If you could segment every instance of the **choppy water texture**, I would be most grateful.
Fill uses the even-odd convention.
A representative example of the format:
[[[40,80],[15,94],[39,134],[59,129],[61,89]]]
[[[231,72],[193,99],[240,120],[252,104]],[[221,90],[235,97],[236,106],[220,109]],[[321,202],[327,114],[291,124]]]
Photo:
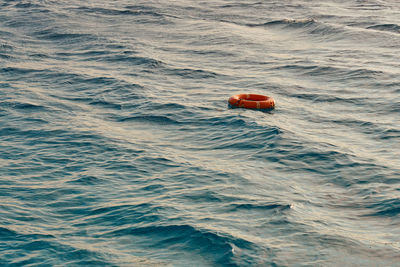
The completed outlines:
[[[399,266],[400,258],[400,4],[397,0],[259,1],[154,1],[2,0],[0,7],[0,265],[34,265],[186,266]],[[257,93],[273,96],[278,104],[275,110],[266,112],[227,108],[228,97],[238,93]]]

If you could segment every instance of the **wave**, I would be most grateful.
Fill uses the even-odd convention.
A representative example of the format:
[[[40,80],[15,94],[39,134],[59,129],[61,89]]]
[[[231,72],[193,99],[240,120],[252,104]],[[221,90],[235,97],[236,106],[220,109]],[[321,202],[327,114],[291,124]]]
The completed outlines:
[[[167,116],[155,115],[143,115],[139,116],[129,116],[118,119],[119,122],[132,122],[151,123],[155,123],[161,125],[177,125],[181,123],[176,120],[172,119]]]
[[[383,140],[394,139],[400,139],[400,130],[392,128],[393,129],[387,129],[380,131],[379,136],[379,138]]]
[[[360,105],[364,104],[364,102],[366,98],[364,97],[343,97],[336,95],[329,94],[313,93],[293,93],[289,96],[305,100],[309,100],[313,102],[320,103],[344,103]]]
[[[41,8],[45,6],[38,3],[26,2],[19,2],[14,4],[14,7],[19,8],[27,9],[36,8]]]
[[[12,52],[16,49],[13,48],[15,47],[9,44],[3,43],[1,44],[0,45],[0,52]],[[3,33],[4,32],[0,31],[0,35],[3,35]]]
[[[317,20],[313,18],[307,18],[305,19],[282,19],[274,20],[263,23],[249,24],[244,24],[247,26],[252,27],[272,29],[277,29],[281,31],[289,31],[300,34],[300,36],[306,35],[310,35],[322,41],[340,41],[344,39],[354,42],[354,39],[364,37],[365,39],[365,32],[359,32],[354,30],[357,28],[351,28],[344,25],[326,22],[321,20]],[[376,38],[373,35],[372,38]]]
[[[279,26],[285,26],[295,28],[302,28],[317,24],[317,22],[312,18],[308,18],[306,19],[287,19],[275,20],[259,24],[247,24],[247,26],[252,27],[260,27]]]
[[[87,185],[96,185],[105,181],[102,178],[91,175],[80,175],[78,178],[71,180],[66,183],[70,184]]]
[[[264,204],[258,203],[233,203],[228,205],[229,209],[232,211],[236,211],[240,212],[240,210],[243,210],[247,212],[253,210],[268,211],[277,213],[281,213],[287,211],[291,209],[291,205],[287,204],[269,203]]]
[[[0,69],[0,73],[4,73],[8,75],[24,75],[34,73],[41,73],[45,72],[45,70],[39,69],[26,68],[18,67],[5,67]]]
[[[61,135],[59,134],[65,134],[66,132],[67,131],[59,130],[48,130],[40,129],[36,130],[30,129],[24,130],[13,127],[5,127],[0,130],[0,136],[6,136],[11,135],[16,136],[24,140],[26,140],[30,138],[43,137],[41,138],[57,137]]]
[[[11,265],[16,265],[20,266],[25,265],[34,265],[46,263],[51,265],[60,263],[58,259],[54,258],[54,253],[63,258],[63,264],[77,264],[81,265],[88,264],[100,264],[102,265],[109,264],[102,253],[98,253],[87,249],[83,249],[66,243],[57,241],[56,236],[39,234],[27,234],[23,232],[17,232],[8,228],[0,227],[0,233],[2,237],[14,242],[13,246],[9,247],[0,260],[0,263],[6,266]]]
[[[110,109],[115,110],[122,110],[123,106],[123,105],[118,103],[114,103],[110,101],[102,100],[88,100],[91,101],[87,104],[94,106],[98,106],[98,107]]]
[[[99,60],[101,61],[105,61],[117,63],[126,63],[138,66],[143,65],[144,65],[150,68],[157,68],[163,65],[165,65],[161,61],[151,58],[146,57],[134,56],[123,55],[119,54],[121,55],[115,55],[103,56],[92,59],[97,61]]]
[[[80,13],[100,15],[109,16],[131,16],[136,18],[137,22],[144,23],[156,24],[160,25],[173,24],[173,22],[168,18],[172,16],[164,15],[163,12],[157,10],[153,7],[148,9],[146,6],[141,6],[129,5],[122,9],[105,8],[95,7],[83,7],[73,8],[70,10],[74,10]]]
[[[107,15],[124,15],[141,16],[145,15],[146,16],[160,17],[164,17],[164,15],[155,11],[154,12],[154,8],[150,9],[147,9],[143,6],[126,6],[125,9],[121,10],[109,8],[89,7],[80,7],[75,9],[87,13],[93,13]]]
[[[32,240],[19,245],[14,246],[13,251],[23,251],[22,255],[13,259],[13,264],[24,266],[26,265],[47,264],[53,265],[60,263],[53,257],[55,253],[60,257],[63,258],[63,264],[72,265],[107,265],[111,263],[105,259],[103,254],[88,249],[84,249],[67,244],[51,240]]]
[[[366,207],[369,209],[373,209],[374,211],[367,214],[366,216],[370,216],[389,217],[397,217],[400,213],[400,199],[398,198],[393,198],[391,199],[379,200],[375,203]]]
[[[7,104],[0,102],[0,106],[7,106],[10,108],[17,110],[27,111],[30,112],[37,112],[39,111],[43,112],[47,112],[45,111],[51,112],[52,109],[49,108],[45,106],[38,104],[27,103],[19,102],[7,102]]]
[[[190,252],[194,251],[199,254],[208,259],[212,265],[237,266],[235,252],[234,248],[248,250],[252,248],[254,244],[246,240],[223,233],[218,233],[210,230],[202,229],[186,224],[174,224],[170,225],[165,225],[137,227],[129,227],[120,229],[115,231],[110,231],[105,235],[113,237],[128,236],[144,236],[147,238],[151,237],[152,247],[162,249],[176,250]]]
[[[298,75],[304,75],[318,77],[329,77],[330,81],[342,82],[347,81],[356,82],[374,79],[384,78],[389,79],[391,74],[383,71],[364,68],[339,67],[322,65],[306,64],[302,62],[296,62],[292,64],[279,65],[272,68],[273,70],[286,71],[290,71],[294,72]]]
[[[315,175],[319,175],[325,182],[335,184],[344,188],[348,188],[368,182],[373,182],[390,183],[392,179],[391,175],[387,177],[383,174],[386,172],[386,167],[373,162],[368,161],[355,154],[340,150],[334,146],[329,146],[325,148],[317,148],[310,144],[304,143],[300,144],[286,140],[276,139],[278,141],[264,149],[256,150],[250,158],[257,159],[262,159],[271,162],[278,162],[282,166],[278,168],[285,173],[302,172]]]
[[[221,77],[222,75],[219,74],[215,72],[200,69],[180,68],[172,68],[170,67],[164,71],[167,75],[179,76],[186,79],[205,79]]]
[[[48,28],[46,29],[33,32],[32,35],[33,36],[39,39],[55,41],[56,42],[61,42],[64,44],[80,43],[82,42],[93,41],[97,40],[97,38],[94,34],[82,33],[78,33],[68,32],[64,30],[52,27],[53,28]]]
[[[367,29],[369,29],[381,31],[391,32],[400,34],[400,26],[396,24],[377,24],[379,25],[375,25],[367,27]]]

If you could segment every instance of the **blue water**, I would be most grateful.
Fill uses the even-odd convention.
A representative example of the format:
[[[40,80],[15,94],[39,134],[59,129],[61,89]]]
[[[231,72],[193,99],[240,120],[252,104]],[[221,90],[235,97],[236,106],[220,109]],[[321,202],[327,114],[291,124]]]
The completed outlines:
[[[397,0],[247,1],[154,1],[3,0],[0,4],[0,266],[344,266],[400,266],[400,4]],[[275,110],[267,112],[228,108],[227,101],[230,96],[239,93],[255,93],[273,96],[277,102]]]

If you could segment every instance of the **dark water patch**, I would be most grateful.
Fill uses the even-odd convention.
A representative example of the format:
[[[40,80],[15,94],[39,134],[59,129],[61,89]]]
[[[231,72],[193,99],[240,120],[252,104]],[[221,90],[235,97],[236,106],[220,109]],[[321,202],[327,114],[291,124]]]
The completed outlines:
[[[58,99],[81,103],[85,103],[92,106],[97,106],[105,108],[109,108],[119,110],[123,109],[126,110],[131,110],[140,106],[143,107],[146,103],[145,97],[141,93],[143,88],[141,85],[112,79],[108,77],[104,77],[107,84],[103,85],[100,81],[104,78],[90,78],[80,77],[74,75],[70,77],[67,76],[62,79],[60,77],[58,87],[64,85],[68,85],[63,89],[70,92],[67,94],[53,96]],[[117,120],[122,116],[117,113],[110,114],[110,117]],[[58,103],[59,106],[64,106],[64,110],[69,110],[70,106]],[[86,81],[90,81],[92,83],[84,82]]]
[[[82,58],[82,60],[96,60],[103,57],[107,55],[113,54],[113,52],[109,50],[96,50],[95,47],[91,47],[91,50],[87,51],[68,51],[57,52],[56,55],[58,57],[63,57],[70,58],[75,57]]]
[[[385,74],[385,72],[381,71],[372,70],[368,69],[353,69],[355,70],[351,70],[346,74],[346,78],[351,79],[377,79],[382,78]]]
[[[235,150],[242,151],[248,151],[249,154],[251,150],[255,151],[262,150],[270,146],[270,141],[275,138],[280,134],[280,130],[274,129],[275,128],[269,129],[264,128],[263,131],[257,132],[259,131],[247,131],[238,135],[226,137],[217,137],[209,141],[213,144],[208,148],[217,150],[222,149],[227,149],[235,151]]]
[[[135,122],[148,123],[152,123],[162,125],[176,125],[180,124],[180,122],[168,117],[169,116],[149,115],[141,115],[137,116],[133,116],[123,117],[118,120],[118,121],[123,122]]]
[[[3,174],[7,176],[15,176],[15,177],[27,175],[32,175],[40,173],[44,173],[52,169],[48,166],[44,166],[43,164],[39,163],[22,164],[20,163],[8,163],[10,164],[5,164]],[[24,159],[26,157],[20,157],[22,156],[17,154],[16,156],[16,160],[19,161]],[[10,157],[11,160],[13,158],[11,157]],[[8,161],[10,159],[8,158],[7,158]]]
[[[0,81],[0,88],[9,89],[15,89],[10,83],[6,82]],[[2,95],[6,93],[4,91],[0,91],[0,95],[1,93]],[[11,97],[7,98],[7,99],[11,99],[9,98]],[[6,103],[6,101],[3,102]]]
[[[5,67],[0,69],[0,73],[3,73],[9,75],[25,75],[35,73],[43,73],[46,71],[44,70],[27,68],[9,67]]]
[[[60,58],[64,57],[67,58],[84,60],[85,58],[90,59],[95,59],[100,58],[103,56],[111,55],[109,56],[118,55],[130,55],[139,54],[136,50],[136,44],[132,44],[128,43],[121,44],[117,41],[104,36],[98,35],[96,42],[85,42],[78,46],[74,46],[73,49],[69,49],[59,50],[55,51],[55,55]]]
[[[80,227],[94,225],[101,225],[106,226],[111,225],[115,229],[125,228],[125,227],[133,224],[142,225],[147,225],[159,222],[163,219],[161,215],[156,211],[161,208],[155,207],[148,203],[140,203],[142,204],[130,205],[115,205],[107,207],[103,207],[95,209],[85,212],[85,216],[81,217],[81,218],[78,222],[73,225],[76,227]],[[111,230],[107,228],[101,233],[96,234],[96,237],[113,236],[119,236],[114,232],[119,232],[119,230]]]
[[[25,9],[30,8],[28,9],[35,8],[41,8],[44,6],[37,3],[27,2],[19,2],[14,5],[14,7],[19,8]]]
[[[361,131],[367,134],[375,134],[378,132],[377,129],[379,126],[375,123],[369,121],[365,121],[353,119],[341,119],[339,120],[334,119],[329,121],[330,122],[332,122],[338,125],[342,125],[356,129]]]
[[[396,129],[386,129],[382,131],[381,131],[379,135],[379,138],[383,140],[398,139],[400,140],[400,130]]]
[[[221,171],[209,170],[190,163],[186,163],[181,165],[187,168],[175,168],[175,173],[169,176],[168,175],[168,180],[172,181],[179,184],[183,186],[181,189],[192,188],[187,192],[177,193],[176,197],[184,199],[184,201],[190,201],[200,199],[204,199],[206,204],[206,199],[209,198],[214,202],[218,202],[222,200],[225,200],[229,202],[233,202],[238,200],[238,198],[234,196],[225,195],[219,192],[209,191],[205,189],[198,189],[197,187],[205,186],[206,187],[212,184],[218,185],[223,184],[229,183],[230,184],[232,180],[239,180],[243,178],[238,174],[226,171]]]
[[[381,112],[389,114],[395,114],[400,112],[400,107],[399,102],[395,101],[375,101],[377,102],[376,109],[375,109],[377,113]]]
[[[384,9],[385,9],[388,7],[384,4],[382,4],[378,1],[372,1],[374,2],[368,1],[355,1],[353,5],[349,7],[350,11],[352,9],[358,12],[363,11],[378,11]]]
[[[175,103],[153,103],[155,104],[150,106],[153,107],[149,109],[153,109],[162,110],[174,111],[178,112],[179,111],[187,111],[187,106],[183,105],[185,104]]]
[[[348,81],[352,82],[357,81],[368,81],[381,78],[389,78],[389,74],[382,71],[379,71],[362,68],[357,69],[347,68],[342,68],[330,66],[316,65],[310,65],[299,62],[300,63],[277,66],[272,69],[282,71],[290,71],[295,73],[296,75],[321,77],[327,77],[331,81],[337,81],[341,82]]]
[[[225,117],[221,117],[205,118],[200,118],[193,122],[194,124],[203,125],[220,126],[226,128],[241,127],[250,126],[248,127],[255,126],[256,126],[256,124],[238,116],[229,116]]]
[[[375,25],[367,27],[367,29],[370,29],[382,31],[386,31],[396,33],[400,33],[400,26],[396,24],[378,24],[380,25]]]
[[[263,2],[254,2],[250,3],[234,3],[221,5],[220,8],[225,8],[229,9],[233,8],[237,8],[241,9],[242,8],[246,8],[259,7],[263,5]]]
[[[114,63],[118,63],[131,64],[134,66],[146,66],[150,68],[158,68],[164,65],[164,63],[158,60],[152,58],[137,56],[131,56],[123,54],[121,55],[103,56],[99,58],[95,58],[94,60],[106,61],[107,62]]]
[[[4,44],[0,44],[0,52],[11,52],[15,50],[15,47],[9,44],[3,43]],[[7,33],[5,32],[0,31],[0,34],[3,35],[7,35]]]
[[[318,251],[328,248],[333,248],[342,249],[343,247],[348,248],[355,248],[360,247],[360,244],[355,241],[349,237],[344,237],[336,235],[332,233],[321,233],[310,230],[301,232],[295,234],[294,237],[297,240],[303,240],[304,244],[309,247],[318,247]],[[316,255],[321,256],[319,253]]]
[[[290,205],[286,204],[266,203],[267,204],[255,203],[233,203],[228,206],[231,211],[235,212],[239,212],[242,210],[247,212],[248,211],[255,210],[273,212],[277,213],[281,213],[290,210]]]
[[[281,163],[282,167],[278,167],[281,171],[291,173],[302,173],[314,176],[320,176],[326,182],[330,182],[349,189],[352,186],[372,182],[383,183],[387,180],[384,174],[385,167],[372,163],[366,162],[359,158],[355,155],[351,155],[344,152],[331,149],[316,149],[312,147],[307,147],[306,144],[302,145],[297,145],[293,144],[287,145],[280,144],[281,140],[269,145],[267,150],[256,151],[251,158],[261,158],[268,161]]]
[[[329,66],[311,65],[305,65],[301,63],[286,65],[285,65],[274,67],[274,70],[287,70],[292,71],[306,75],[318,76],[329,75],[334,75],[336,76],[344,73],[347,70],[344,70]]]
[[[13,57],[9,55],[1,53],[0,54],[0,58],[7,60],[9,60],[13,59]]]
[[[289,19],[275,20],[264,23],[258,24],[249,24],[246,26],[255,27],[260,27],[279,26],[285,26],[295,28],[302,28],[307,27],[311,25],[313,25],[317,22],[314,19],[310,18],[308,19]]]
[[[1,6],[6,7],[11,5],[14,1],[12,0],[5,0],[1,2],[0,5]]]
[[[12,103],[8,102],[7,104],[0,102],[0,106],[7,106],[18,110],[31,112],[34,111],[48,111],[50,110],[46,107],[42,105],[29,103],[24,103],[18,102]]]
[[[356,97],[348,97],[348,98],[337,96],[339,95],[326,94],[308,93],[304,93],[298,94],[300,93],[295,93],[290,96],[295,97],[300,99],[309,100],[313,102],[320,103],[344,103],[360,105],[361,104],[366,104],[365,102],[366,98]]]
[[[50,191],[50,190],[43,192],[44,196],[37,196],[38,202],[43,201],[44,203],[46,198],[47,200],[46,207],[57,211],[53,213],[53,217],[66,218],[71,218],[72,220],[84,217],[90,212],[91,206],[96,204],[96,197],[92,195],[81,195],[82,187],[80,187],[80,190],[74,189],[61,188],[59,189]],[[82,205],[83,202],[86,205]]]
[[[374,211],[366,215],[367,216],[391,217],[395,217],[394,218],[400,214],[400,199],[398,198],[391,198],[393,199],[378,200],[377,202],[370,205],[367,208],[374,210]]]
[[[32,58],[43,59],[47,59],[51,58],[48,54],[40,53],[32,53],[34,54],[29,54],[29,57]]]
[[[179,76],[183,78],[190,79],[203,79],[216,78],[221,76],[220,74],[210,71],[199,69],[195,69],[185,68],[181,69],[173,68],[169,68],[165,70],[165,71],[167,75]]]
[[[163,17],[165,17],[163,15],[159,13],[154,11],[154,7],[150,9],[144,9],[143,7],[139,6],[126,6],[126,8],[124,9],[113,9],[109,8],[87,7],[80,7],[76,9],[78,10],[87,13],[93,13],[107,15],[123,15],[142,16]]]
[[[101,100],[94,100],[90,102],[89,101],[89,105],[98,106],[103,108],[107,108],[115,110],[122,110],[122,107],[124,107],[120,104],[113,103],[109,101]]]
[[[156,10],[160,10],[159,8],[151,5],[135,4],[130,4],[125,6],[125,9],[132,10],[148,11],[150,12]]]
[[[357,164],[342,164],[344,167],[335,173],[331,174],[330,178],[325,181],[348,189],[354,186],[363,185],[367,185],[371,183],[393,184],[393,177],[387,176],[385,174],[385,168],[380,166],[366,163],[359,163]],[[342,167],[339,164],[338,167]]]
[[[41,187],[33,188],[22,186],[13,186],[6,189],[4,193],[14,194],[16,199],[29,203],[29,207],[34,208],[47,206],[49,207],[53,206],[62,207],[62,203],[63,199],[73,195],[80,196],[81,191],[77,189],[67,188],[51,188]],[[56,216],[61,212],[64,214],[62,216],[66,214],[66,212],[60,209],[51,215]],[[71,206],[67,203],[67,205],[64,205],[64,209],[65,209]],[[81,206],[81,202],[74,202],[80,204],[77,206]],[[83,209],[88,208],[81,207]],[[70,203],[73,204],[72,200]],[[74,198],[78,199],[79,197]]]
[[[207,56],[215,58],[224,58],[233,57],[237,56],[237,54],[233,52],[221,50],[213,50],[210,48],[204,48],[202,49],[187,49],[183,51],[182,52],[186,54],[194,54],[196,55]]]
[[[53,28],[49,28],[42,30],[36,31],[32,33],[32,36],[36,37],[40,39],[53,41],[61,43],[64,45],[75,43],[85,42],[89,41],[93,41],[97,40],[97,39],[96,35],[92,34],[82,33],[62,32],[62,31],[63,30],[52,27]]]
[[[379,140],[388,140],[393,139],[400,138],[400,130],[395,129],[387,127],[386,125],[382,125],[382,123],[353,119],[342,119],[338,120],[335,119],[326,121],[329,123],[334,123],[338,125],[342,125],[351,128],[368,135]]]
[[[169,190],[165,188],[165,187],[160,184],[150,184],[152,185],[148,185],[141,188],[141,190],[152,192],[159,194],[163,193]]]
[[[140,84],[131,82],[128,82],[120,80],[115,80],[119,82],[115,83],[114,83],[112,87],[106,87],[102,92],[103,95],[110,95],[110,97],[117,99],[128,101],[132,101],[134,99],[143,99],[143,95],[142,91],[144,91],[145,87]],[[128,104],[130,103],[125,103]]]
[[[173,161],[164,157],[156,157],[142,156],[135,160],[135,164],[142,164],[146,166],[146,167],[149,171],[153,171],[156,173],[161,170],[167,170],[173,168],[177,168],[181,167],[180,165]]]
[[[137,23],[150,24],[155,24],[159,25],[170,24],[173,22],[167,18],[175,16],[171,16],[165,15],[154,7],[146,9],[139,6],[127,6],[124,8],[119,9],[111,8],[89,7],[83,7],[75,8],[75,10],[81,13],[83,12],[86,14],[102,15],[106,16],[123,18],[124,17],[130,17],[134,18]]]
[[[14,263],[21,266],[28,265],[32,265],[36,264],[47,263],[50,265],[54,264],[58,264],[62,262],[66,263],[67,262],[71,264],[92,263],[96,263],[101,265],[99,266],[105,266],[109,264],[104,258],[102,254],[92,251],[75,247],[65,244],[54,241],[46,240],[32,240],[34,241],[27,242],[17,245],[12,249],[15,251],[22,251],[26,253],[35,254],[35,257],[29,257],[25,261],[24,257],[19,261]],[[54,258],[54,255],[57,255],[57,258]]]
[[[26,158],[28,157],[30,153],[27,151],[22,150],[18,148],[8,146],[6,150],[5,147],[0,154],[0,158],[5,162],[11,160],[19,160],[22,158]],[[2,172],[5,173],[9,171],[8,164],[5,163],[3,167],[4,171]],[[8,142],[5,138],[2,140],[4,144],[5,143]],[[0,147],[4,147],[2,146],[0,146]]]
[[[135,87],[135,88],[140,87],[140,85],[129,83],[129,84],[125,82],[111,76],[91,76],[84,73],[79,73],[63,72],[53,69],[48,70],[44,70],[40,73],[37,74],[36,78],[40,78],[50,83],[52,87],[58,87],[63,86],[63,91],[82,92],[87,91],[91,98],[99,93],[92,93],[91,90],[99,87],[105,91],[108,90],[116,90],[116,91],[122,87],[130,88]],[[56,97],[68,99],[67,93]]]
[[[140,210],[144,213],[150,210],[152,206],[150,203],[139,203],[141,204],[133,205],[126,204],[124,205],[116,205],[104,207],[97,208],[92,210],[89,215],[91,216],[95,215],[99,215],[103,216],[107,215],[118,216],[119,214],[128,213],[130,213],[126,211],[131,211],[133,215],[136,211]]]
[[[197,229],[190,225],[184,224],[182,225],[164,225],[140,227],[135,228],[131,227],[119,230],[109,233],[113,236],[142,236],[151,237],[151,244],[153,247],[162,249],[167,248],[171,251],[185,251],[199,254],[207,258],[213,264],[228,266],[237,266],[233,252],[233,245],[240,249],[252,249],[253,243],[243,239],[234,237],[227,234],[216,233],[211,231]]]
[[[14,58],[13,52],[15,51],[14,46],[6,44],[0,44],[0,57],[2,57],[4,59],[10,59]],[[1,35],[1,31],[0,33]]]
[[[222,205],[225,203],[233,202],[238,200],[238,198],[234,196],[229,196],[221,194],[217,192],[213,192],[205,190],[198,190],[194,189],[189,192],[178,196],[186,201],[190,201],[196,203],[213,203],[213,205]],[[204,181],[208,181],[213,180],[213,178],[212,174],[210,175],[202,175],[199,173],[197,178],[195,179],[203,179]],[[199,171],[204,172],[204,169]],[[204,183],[207,184],[207,182]]]
[[[71,82],[76,82],[84,84],[91,84],[107,86],[113,85],[115,83],[119,81],[114,78],[110,77],[87,77],[89,78],[84,77],[80,77],[77,79],[75,79]]]
[[[30,138],[39,138],[43,139],[51,137],[57,137],[67,133],[68,134],[69,132],[62,130],[56,129],[58,130],[47,130],[41,129],[37,130],[31,129],[23,129],[12,127],[5,127],[0,129],[0,136],[8,137],[10,138],[14,138],[18,137],[22,140],[26,140]]]
[[[20,236],[17,232],[16,232],[8,228],[4,227],[0,227],[0,234],[3,238],[7,238],[9,240],[16,240],[21,237]]]
[[[109,144],[108,140],[103,136],[99,134],[93,132],[83,133],[85,132],[79,133],[67,131],[62,132],[64,133],[58,135],[53,141],[52,143],[57,145],[64,144],[66,148],[80,148],[93,149],[91,153],[95,154],[96,153],[103,153],[115,151],[117,148]],[[102,141],[103,142],[109,145],[101,145]],[[85,153],[89,153],[89,151],[85,151]]]
[[[259,27],[263,28],[276,29],[285,31],[289,31],[300,34],[301,37],[304,37],[304,33],[305,34],[311,35],[319,40],[324,41],[335,41],[344,39],[348,38],[348,31],[344,27],[337,24],[330,24],[323,21],[317,21],[312,18],[305,19],[289,19],[275,20],[264,23],[258,24],[246,24],[246,26],[253,27]]]
[[[116,51],[121,52],[119,51],[125,51],[131,49],[131,46],[127,44],[111,43],[104,43],[106,44],[101,44],[101,47],[103,47],[107,50],[105,51]],[[91,47],[93,47],[92,45]],[[122,52],[124,53],[126,52]]]
[[[159,99],[151,99],[147,98],[144,100],[139,102],[140,106],[142,112],[139,114],[146,114],[154,116],[162,116],[167,117],[173,120],[179,124],[184,124],[188,126],[191,125],[198,115],[195,108],[188,106],[184,106],[184,101],[181,103],[158,103]],[[176,101],[180,99],[172,99]],[[131,110],[127,108],[124,109]]]

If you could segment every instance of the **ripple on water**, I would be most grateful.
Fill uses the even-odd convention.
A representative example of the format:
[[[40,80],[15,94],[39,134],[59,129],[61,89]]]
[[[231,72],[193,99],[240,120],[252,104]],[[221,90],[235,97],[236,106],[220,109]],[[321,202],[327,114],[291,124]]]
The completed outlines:
[[[52,2],[34,1],[2,1],[0,11],[0,229],[0,265],[213,266],[315,266],[356,264],[361,265],[395,266],[399,250],[398,214],[399,152],[398,102],[399,84],[397,47],[400,41],[394,3],[371,3],[327,1],[322,3],[311,1],[235,3],[195,3],[163,1],[129,4],[124,1]],[[276,109],[268,112],[228,108],[227,97],[242,92],[251,92],[274,96],[277,101]]]

